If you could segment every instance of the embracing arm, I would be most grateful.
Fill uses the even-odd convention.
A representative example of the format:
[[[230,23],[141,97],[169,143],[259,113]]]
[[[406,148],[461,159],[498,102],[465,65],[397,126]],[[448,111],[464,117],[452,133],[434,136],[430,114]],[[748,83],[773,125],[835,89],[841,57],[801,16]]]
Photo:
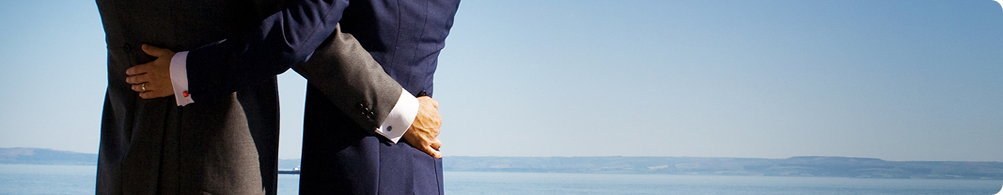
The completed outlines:
[[[391,77],[382,68],[351,34],[341,32],[339,27],[315,52],[309,61],[291,68],[304,77],[336,106],[365,129],[375,129],[377,133],[395,142],[402,137],[412,146],[437,158],[442,157],[438,150],[442,143],[437,138],[441,124],[441,118],[437,111],[438,104],[432,99],[426,96],[416,98],[406,91]]]
[[[306,78],[334,104],[361,127],[372,130],[396,143],[401,137],[410,145],[436,158],[442,158],[438,150],[442,143],[437,138],[441,124],[441,117],[438,112],[438,102],[426,96],[415,98],[398,84],[395,80],[385,73],[382,68],[351,34],[343,33],[337,28],[330,38],[324,41],[315,52],[309,61],[292,68]],[[176,90],[174,94],[169,90],[172,86],[176,89],[180,86],[187,86],[184,65],[186,55],[184,51],[176,55],[170,50],[147,45],[143,45],[143,50],[158,59],[152,62],[131,68],[127,72],[131,76],[126,79],[143,98],[152,98],[176,95],[179,105],[188,104],[182,102],[188,95],[187,91],[181,92]],[[159,78],[166,75],[168,63],[171,79]],[[146,83],[157,83],[150,86],[152,90],[146,89]],[[394,126],[398,127],[397,131],[392,130]],[[158,79],[163,82],[153,82]],[[399,127],[409,127],[404,130]]]
[[[234,37],[190,51],[187,55],[186,66],[189,92],[194,100],[222,97],[243,87],[255,84],[287,70],[292,66],[303,62],[326,39],[334,32],[337,23],[341,18],[343,12],[348,5],[348,0],[302,0],[289,2],[284,9],[265,18],[259,27],[250,30],[240,36]]]
[[[317,63],[306,63],[300,72],[313,83],[323,84],[322,91],[331,97],[333,101],[363,127],[371,127],[384,136],[396,142],[402,135],[412,146],[438,157],[437,152],[429,148],[438,148],[439,143],[436,137],[441,123],[434,100],[426,97],[417,100],[402,91],[400,85],[390,78],[354,38],[340,39],[332,35],[348,1],[326,1],[312,0],[291,3],[287,8],[266,18],[260,28],[253,29],[245,34],[175,55],[168,50],[143,45],[144,51],[159,58],[153,62],[131,68],[126,72],[131,76],[127,80],[144,99],[172,95],[178,90],[179,105],[186,104],[179,100],[211,99],[225,95],[245,86],[251,85],[285,71],[292,66],[303,62],[316,50],[312,58],[318,58]],[[178,77],[176,70],[180,70],[187,83],[182,83],[180,89],[174,84],[175,90],[163,89],[162,83],[172,86],[170,79],[163,82],[149,82],[153,74],[159,72],[165,74],[168,66],[163,64],[181,64],[179,68],[170,67],[171,77]],[[395,125],[419,129],[415,131],[398,128],[398,133],[388,134],[392,127],[383,121],[388,118],[406,122]],[[341,55],[342,64],[334,68],[319,62],[335,60],[335,55]],[[391,114],[402,113],[387,110],[402,107],[413,107],[407,114]],[[365,119],[353,111],[360,108],[370,109]],[[338,48],[353,48],[351,56],[342,51],[337,51]],[[160,90],[147,91],[147,84],[152,84]],[[336,74],[329,71],[355,71],[350,74]],[[410,106],[395,106],[402,102],[411,102]],[[367,89],[350,94],[348,89]],[[344,44],[355,44],[350,47],[330,47]],[[324,40],[329,37],[335,40],[333,45]],[[421,127],[417,128],[411,125],[412,120]],[[355,105],[362,102],[370,102],[360,107]],[[318,48],[323,43],[331,48]],[[328,69],[316,69],[323,66]],[[410,133],[401,135],[406,130]],[[361,71],[367,74],[357,74]]]
[[[286,7],[264,18],[258,27],[250,29],[242,34],[197,48],[191,51],[185,51],[175,54],[170,50],[147,45],[142,46],[144,52],[159,59],[129,68],[126,72],[129,76],[126,80],[141,97],[147,99],[173,95],[175,90],[183,92],[183,97],[176,97],[180,106],[202,99],[206,100],[224,97],[241,88],[261,82],[287,70],[292,66],[303,62],[334,30],[348,4],[348,0],[301,0],[289,2]],[[173,85],[180,77],[186,82],[181,85]]]

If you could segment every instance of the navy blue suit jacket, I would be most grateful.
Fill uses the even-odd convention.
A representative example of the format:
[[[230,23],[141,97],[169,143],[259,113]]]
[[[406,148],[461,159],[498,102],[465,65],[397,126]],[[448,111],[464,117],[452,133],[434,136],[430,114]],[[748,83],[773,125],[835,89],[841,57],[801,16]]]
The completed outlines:
[[[361,44],[392,78],[415,96],[432,94],[432,80],[439,52],[443,47],[458,6],[459,0],[324,0],[289,2],[284,9],[264,19],[260,28],[236,37],[191,51],[188,56],[189,91],[196,102],[226,95],[241,88],[261,82],[308,60],[310,56],[334,31],[335,25],[340,22],[343,31],[354,35]],[[356,111],[339,109],[311,83],[308,87],[304,126],[304,139],[300,194],[443,194],[441,161],[417,150],[404,143],[395,144],[373,133],[373,129],[363,128],[346,114]]]
[[[317,87],[311,82],[307,89],[306,112],[304,124],[304,138],[300,194],[328,194],[334,192],[341,194],[443,194],[442,166],[441,159],[436,159],[402,142],[393,144],[381,136],[373,134],[371,129],[362,129],[348,118],[345,111],[339,111]],[[451,27],[460,0],[374,0],[370,1],[354,1],[345,11],[341,23],[342,31],[353,35],[392,78],[413,95],[432,95],[432,82],[439,52],[444,46],[444,41]]]

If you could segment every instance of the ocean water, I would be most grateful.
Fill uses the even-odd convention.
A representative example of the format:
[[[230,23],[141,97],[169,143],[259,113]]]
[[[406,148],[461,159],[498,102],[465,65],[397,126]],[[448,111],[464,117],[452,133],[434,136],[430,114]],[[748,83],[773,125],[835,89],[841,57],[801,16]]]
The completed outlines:
[[[704,195],[840,195],[848,194],[857,195],[971,195],[991,195],[997,193],[1003,185],[1003,180],[941,180],[895,179],[832,178],[820,177],[790,177],[667,175],[609,174],[534,173],[469,172],[446,172],[444,175],[446,194],[482,194],[486,195],[503,194],[577,194],[615,195],[656,194]]]
[[[629,194],[735,195],[800,195],[804,194],[821,195],[841,195],[845,194],[864,195],[992,195],[1000,191],[1003,186],[1003,180],[931,180],[909,179],[873,179],[806,177],[716,176],[684,175],[591,174],[547,173],[461,172],[444,172],[446,194],[503,195],[528,195],[537,194],[556,195],[567,194],[571,195],[586,194],[608,195]],[[96,166],[50,165],[18,165],[0,164],[0,194],[94,194]],[[278,194],[297,194],[299,176],[295,175],[279,175]]]
[[[60,165],[30,165],[8,164],[0,164],[0,194],[94,194],[96,183],[96,166]]]

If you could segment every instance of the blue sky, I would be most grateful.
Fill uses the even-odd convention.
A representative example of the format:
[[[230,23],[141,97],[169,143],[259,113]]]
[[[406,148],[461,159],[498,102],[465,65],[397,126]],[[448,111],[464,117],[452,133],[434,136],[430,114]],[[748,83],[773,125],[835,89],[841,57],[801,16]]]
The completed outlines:
[[[748,1],[740,0],[726,1],[467,1],[462,2],[437,70],[434,93],[444,117],[442,150],[446,156],[679,156],[783,158],[808,155],[870,157],[891,160],[936,160],[1003,161],[1003,40],[1003,8],[991,0],[951,1]],[[97,9],[92,1],[7,1],[0,3],[0,64],[0,90],[7,92],[0,99],[5,104],[0,119],[0,147],[37,147],[96,153],[106,73],[103,31]],[[282,118],[281,158],[299,158],[304,80],[293,72],[280,75]]]

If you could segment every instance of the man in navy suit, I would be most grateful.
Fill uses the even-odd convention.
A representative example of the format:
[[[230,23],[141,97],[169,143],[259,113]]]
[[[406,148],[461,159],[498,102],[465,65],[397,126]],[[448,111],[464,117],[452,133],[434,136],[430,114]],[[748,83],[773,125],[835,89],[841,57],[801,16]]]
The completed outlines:
[[[392,144],[382,137],[366,133],[363,128],[352,125],[345,112],[337,112],[325,97],[324,89],[316,86],[316,82],[310,81],[307,91],[307,102],[304,129],[303,157],[300,190],[302,194],[312,194],[350,189],[356,194],[443,194],[441,160],[402,144]],[[414,96],[431,96],[433,73],[436,67],[437,57],[451,26],[459,0],[433,0],[428,1],[355,1],[345,10],[345,16],[340,22],[345,32],[354,35],[361,44],[394,80]],[[329,120],[332,116],[340,120]],[[303,71],[295,67],[299,73]]]
[[[284,71],[291,66],[310,81],[307,92],[307,108],[304,122],[304,149],[300,193],[343,193],[345,194],[442,194],[441,156],[436,149],[441,145],[435,137],[437,134],[438,120],[417,120],[411,123],[414,115],[396,115],[394,110],[403,107],[401,102],[410,97],[432,96],[432,73],[434,72],[439,51],[443,46],[459,1],[352,1],[349,7],[347,1],[320,2],[320,1],[290,2],[285,9],[264,19],[261,27],[239,36],[176,55],[172,51],[145,46],[161,59],[129,69],[129,81],[144,99],[175,95],[179,105],[210,100],[264,80]],[[343,89],[346,83],[356,82],[348,78],[379,78],[372,73],[372,67],[381,67],[397,84],[371,84],[373,90],[347,94]],[[418,99],[422,108],[415,115],[438,115],[427,110],[434,110],[435,102],[427,97]],[[164,82],[163,75],[170,71],[170,77],[186,74],[180,82]],[[313,51],[323,44],[342,42],[338,48]],[[345,32],[352,35],[337,37],[336,24],[340,21]],[[402,137],[414,147],[395,143]],[[392,86],[396,86],[400,98],[395,98]],[[311,59],[311,55],[330,53]],[[376,76],[358,77],[362,73]],[[345,64],[369,64],[350,66]],[[362,45],[352,45],[356,41]]]

